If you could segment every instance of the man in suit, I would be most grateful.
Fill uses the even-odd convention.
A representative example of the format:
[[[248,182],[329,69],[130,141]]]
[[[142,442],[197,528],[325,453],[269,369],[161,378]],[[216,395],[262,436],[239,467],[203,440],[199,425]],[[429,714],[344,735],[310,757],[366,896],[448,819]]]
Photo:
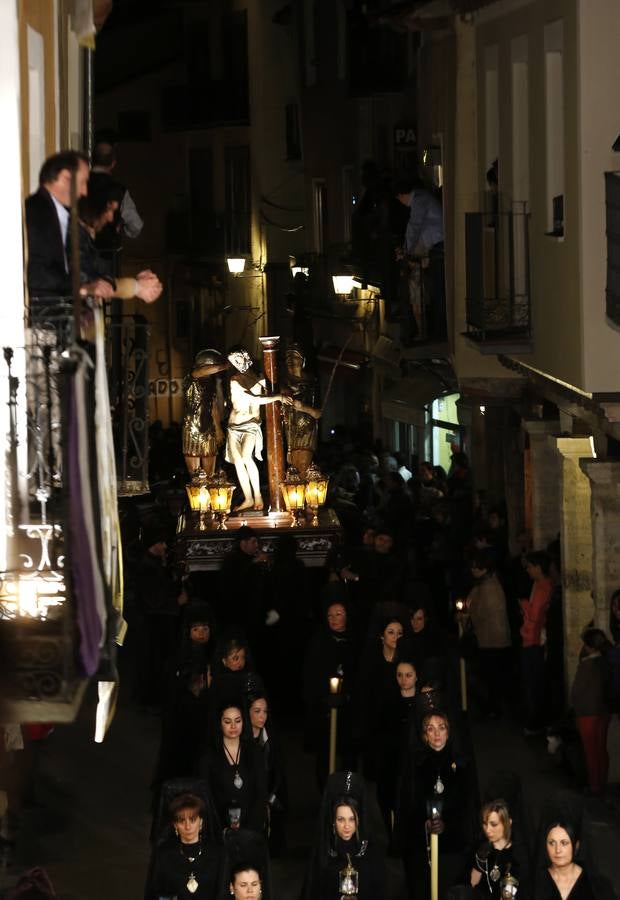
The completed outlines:
[[[63,151],[48,158],[41,168],[39,179],[39,190],[26,199],[26,223],[28,243],[28,260],[27,275],[30,298],[35,302],[56,300],[71,295],[71,282],[69,268],[68,238],[71,197],[71,179],[75,172],[77,198],[86,196],[89,176],[89,167],[87,157],[77,151]],[[98,278],[94,283],[82,286],[82,293],[105,298],[112,297],[113,289],[110,283]]]

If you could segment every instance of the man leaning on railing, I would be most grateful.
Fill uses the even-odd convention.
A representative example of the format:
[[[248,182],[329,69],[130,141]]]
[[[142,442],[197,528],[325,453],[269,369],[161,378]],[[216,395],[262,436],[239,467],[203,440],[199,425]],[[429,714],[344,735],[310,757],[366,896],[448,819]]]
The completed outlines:
[[[72,178],[75,174],[77,201],[85,205],[91,221],[82,223],[84,228],[96,231],[99,223],[101,228],[113,217],[115,201],[100,193],[88,203],[88,188],[89,170],[87,157],[76,151],[63,151],[48,158],[40,170],[39,189],[26,200],[26,223],[28,243],[27,279],[32,310],[71,295],[69,232]],[[118,297],[125,299],[136,297],[148,303],[153,302],[160,296],[162,288],[158,278],[150,271],[141,272],[134,278],[122,278],[115,281],[106,271],[105,262],[94,252],[89,255],[87,241],[81,238],[80,255],[80,294],[103,299]]]

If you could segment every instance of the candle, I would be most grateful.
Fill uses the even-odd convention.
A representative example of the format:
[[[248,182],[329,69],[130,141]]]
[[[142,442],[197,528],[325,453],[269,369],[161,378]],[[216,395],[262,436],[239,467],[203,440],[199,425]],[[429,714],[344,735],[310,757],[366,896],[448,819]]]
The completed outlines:
[[[464,601],[460,599],[456,601],[456,609],[460,611],[464,610]]]
[[[431,900],[438,900],[439,893],[438,852],[438,835],[431,833],[430,838],[431,866]]]
[[[335,694],[339,693],[340,683],[340,677],[333,677],[329,679],[330,687],[330,693]]]

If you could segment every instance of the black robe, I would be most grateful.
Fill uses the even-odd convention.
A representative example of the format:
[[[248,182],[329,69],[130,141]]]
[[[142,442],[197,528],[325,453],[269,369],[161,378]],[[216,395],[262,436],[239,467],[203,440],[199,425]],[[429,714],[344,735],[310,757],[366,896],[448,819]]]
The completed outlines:
[[[555,883],[547,869],[543,874],[534,895],[534,900],[561,900],[561,895]],[[589,877],[583,869],[566,900],[595,900],[595,895]]]
[[[501,850],[495,849],[486,841],[476,852],[472,861],[471,868],[480,872],[482,876],[480,881],[474,890],[474,894],[476,898],[488,897],[501,898],[501,880],[509,873],[518,880],[518,897],[530,897],[530,887],[527,860],[524,853],[519,851],[513,844]],[[468,883],[471,870],[467,874]]]
[[[222,900],[226,895],[227,869],[223,847],[210,844],[202,844],[200,855],[196,855],[192,864],[186,857],[197,854],[200,845],[181,845],[177,837],[172,837],[154,850],[144,900],[160,900],[160,898],[177,898],[177,900],[188,900],[192,897],[201,900]],[[187,888],[187,883],[192,872],[199,885],[196,892],[192,894]],[[193,849],[188,852],[189,846]]]
[[[268,798],[264,762],[261,751],[252,741],[241,740],[238,764],[231,765],[222,742],[204,754],[200,763],[200,774],[208,780],[218,816],[223,827],[227,827],[230,821],[229,809],[240,808],[240,827],[262,832],[265,825]],[[241,787],[236,787],[234,781],[237,770],[242,782]]]

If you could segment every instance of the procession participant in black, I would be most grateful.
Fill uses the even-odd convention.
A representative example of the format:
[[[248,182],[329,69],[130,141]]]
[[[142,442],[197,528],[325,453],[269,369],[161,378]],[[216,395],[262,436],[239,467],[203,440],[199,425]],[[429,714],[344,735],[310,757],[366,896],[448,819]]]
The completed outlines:
[[[265,767],[267,782],[269,826],[269,849],[272,858],[283,854],[286,848],[286,814],[288,806],[288,793],[285,762],[281,743],[271,717],[270,705],[264,691],[260,691],[248,697],[248,710],[253,739],[256,745],[261,749]]]
[[[476,850],[473,858],[469,877],[469,881],[476,897],[490,897],[501,898],[507,885],[512,885],[516,890],[518,896],[525,897],[530,895],[529,868],[527,854],[523,845],[517,846],[513,839],[513,820],[511,811],[505,799],[500,798],[483,803],[480,815],[485,840]]]
[[[477,830],[478,794],[474,760],[465,754],[450,735],[450,724],[446,714],[438,712],[425,716],[422,725],[424,745],[417,753],[407,756],[401,783],[397,814],[396,830],[404,865],[409,897],[418,900],[430,898],[430,838],[432,833],[439,834],[439,899],[445,898],[450,887],[454,884],[465,868],[467,856]]]
[[[342,760],[354,767],[356,754],[353,736],[351,697],[355,682],[358,657],[357,647],[351,635],[348,608],[341,596],[342,585],[328,585],[329,592],[325,607],[325,620],[310,640],[304,660],[303,679],[303,697],[305,708],[305,746],[316,754],[316,774],[321,789],[327,776],[330,709],[330,678],[340,678],[340,704],[338,710],[338,752]]]
[[[224,828],[236,831],[243,827],[262,834],[265,830],[267,811],[267,779],[261,751],[253,742],[251,731],[243,712],[244,703],[239,700],[225,702],[220,706],[217,718],[220,727],[212,737],[210,746],[200,760],[200,774],[207,779],[213,795],[217,813]]]
[[[163,897],[188,898],[193,897],[202,900],[220,900],[224,888],[227,870],[220,826],[207,784],[203,781],[176,779],[164,785],[154,831],[156,836],[150,863],[145,892],[145,900],[159,900]]]
[[[175,777],[190,777],[196,772],[200,750],[205,745],[205,731],[208,725],[209,691],[211,680],[211,653],[215,638],[213,614],[207,603],[193,601],[183,609],[181,633],[177,654],[171,659],[166,676],[164,700],[162,710],[162,732],[159,756],[153,785],[156,790],[162,782]]]
[[[386,873],[384,856],[380,848],[368,830],[365,786],[362,778],[351,772],[338,772],[328,777],[320,807],[316,841],[306,874],[301,896],[303,900],[340,900],[341,896],[354,895],[360,900],[382,900],[385,896]]]

